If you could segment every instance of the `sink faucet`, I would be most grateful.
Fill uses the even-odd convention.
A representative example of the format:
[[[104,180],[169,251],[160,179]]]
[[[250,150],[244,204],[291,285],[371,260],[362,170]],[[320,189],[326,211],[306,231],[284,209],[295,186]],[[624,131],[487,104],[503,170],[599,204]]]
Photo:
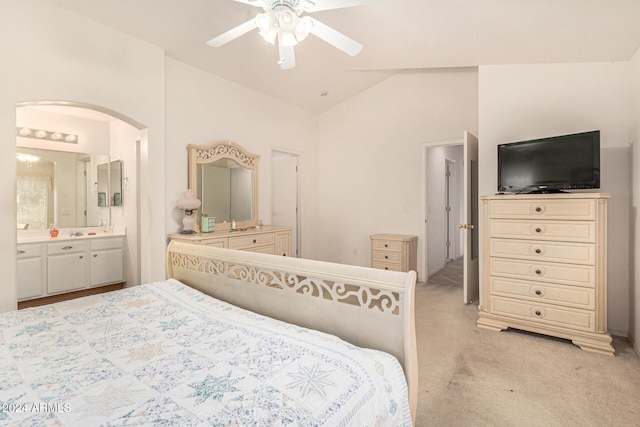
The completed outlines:
[[[83,236],[84,234],[83,232],[79,231],[71,231],[70,235],[71,237],[76,236]]]

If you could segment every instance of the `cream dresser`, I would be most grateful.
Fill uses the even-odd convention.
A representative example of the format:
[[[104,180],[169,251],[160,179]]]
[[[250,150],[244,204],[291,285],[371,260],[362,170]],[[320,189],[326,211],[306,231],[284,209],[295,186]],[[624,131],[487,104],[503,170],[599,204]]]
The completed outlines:
[[[607,202],[610,195],[602,193],[565,193],[536,195],[499,195],[482,197],[484,221],[483,258],[483,282],[478,327],[494,330],[502,330],[510,327],[567,339],[584,350],[612,355],[614,351],[607,328]]]
[[[371,236],[371,264],[373,268],[385,269],[395,271],[407,272],[411,270],[417,271],[417,236],[393,234],[376,234]]]
[[[216,231],[209,233],[183,234],[172,234],[169,236],[171,240],[201,244],[233,249],[243,250],[285,256],[290,256],[291,240],[291,227],[263,226],[259,228],[252,228],[240,231]]]

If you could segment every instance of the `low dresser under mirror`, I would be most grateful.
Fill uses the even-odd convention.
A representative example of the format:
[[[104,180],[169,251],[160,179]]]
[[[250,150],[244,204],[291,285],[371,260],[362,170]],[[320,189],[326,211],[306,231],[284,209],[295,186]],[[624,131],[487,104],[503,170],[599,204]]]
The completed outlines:
[[[258,174],[259,156],[249,152],[239,145],[229,141],[223,141],[205,145],[187,145],[189,188],[201,202],[201,206],[192,214],[196,216],[196,232],[192,234],[175,233],[168,236],[172,240],[286,256],[290,256],[291,227],[260,225],[258,214]]]

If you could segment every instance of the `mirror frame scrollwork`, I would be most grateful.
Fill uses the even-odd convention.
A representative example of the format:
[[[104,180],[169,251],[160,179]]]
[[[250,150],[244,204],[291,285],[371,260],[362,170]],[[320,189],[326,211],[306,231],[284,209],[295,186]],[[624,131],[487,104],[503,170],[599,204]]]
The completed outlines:
[[[258,224],[258,166],[260,156],[247,151],[240,145],[230,141],[219,141],[206,145],[199,145],[191,144],[187,145],[188,155],[188,167],[189,189],[198,195],[198,177],[197,172],[199,164],[209,164],[221,159],[229,159],[234,161],[241,166],[245,168],[253,171],[253,209],[252,218],[247,221],[236,221],[236,225],[238,229],[244,229],[254,227]],[[231,229],[231,223],[215,223],[216,230],[224,231]]]

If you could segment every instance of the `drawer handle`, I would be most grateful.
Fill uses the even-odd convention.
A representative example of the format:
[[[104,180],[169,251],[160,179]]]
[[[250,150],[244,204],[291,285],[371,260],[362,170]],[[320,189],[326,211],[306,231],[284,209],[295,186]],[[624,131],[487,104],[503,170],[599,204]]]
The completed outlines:
[[[94,254],[93,257],[95,258],[99,255],[96,254]]]
[[[536,269],[535,272],[535,274],[539,275],[543,273],[542,272],[540,269]]]
[[[83,259],[84,257],[85,256],[81,255],[80,254],[79,259]]]
[[[388,248],[388,244],[385,244],[384,247],[387,248]]]
[[[385,270],[388,270],[390,268],[386,267],[385,266]]]
[[[254,244],[258,242],[257,241],[256,239],[253,239],[253,242]]]
[[[540,310],[536,310],[535,313],[536,316],[541,316],[542,314]]]
[[[385,259],[388,259],[389,258],[386,254],[385,257]]]
[[[535,294],[539,296],[542,294],[541,289],[540,291],[539,289],[535,291]]]
[[[537,254],[541,254],[542,250],[541,252],[541,249],[537,248],[536,250],[535,248],[535,253]]]
[[[542,208],[540,207],[536,207],[535,210],[537,212],[542,212]]]
[[[61,250],[68,250],[73,249],[73,246],[66,246],[61,248],[63,249]]]
[[[535,228],[535,232],[537,233],[541,233],[542,231],[542,229],[538,227],[539,228]]]
[[[17,254],[23,254],[27,252],[23,250],[17,250]]]

